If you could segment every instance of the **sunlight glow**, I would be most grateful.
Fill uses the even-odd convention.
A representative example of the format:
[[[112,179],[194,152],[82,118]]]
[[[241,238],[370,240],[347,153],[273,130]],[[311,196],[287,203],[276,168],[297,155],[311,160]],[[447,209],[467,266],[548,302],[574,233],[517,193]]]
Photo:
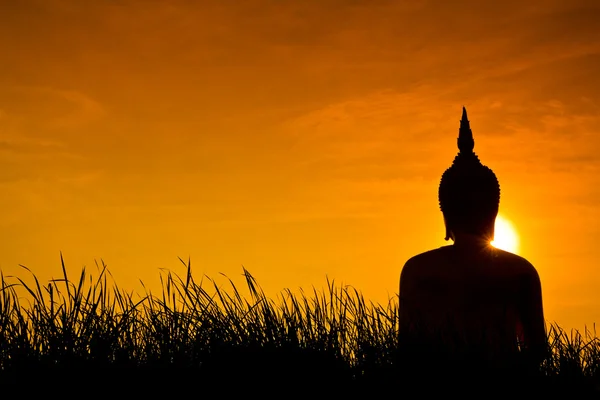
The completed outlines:
[[[494,239],[491,243],[494,247],[513,253],[517,253],[519,245],[519,240],[518,235],[515,229],[510,221],[503,217],[499,215],[496,220],[495,226],[495,230]]]

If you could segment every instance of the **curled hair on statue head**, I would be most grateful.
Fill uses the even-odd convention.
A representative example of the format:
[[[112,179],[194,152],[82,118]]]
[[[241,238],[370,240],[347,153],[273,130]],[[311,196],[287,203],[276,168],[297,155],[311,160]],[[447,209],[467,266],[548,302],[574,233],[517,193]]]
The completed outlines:
[[[439,202],[446,224],[446,240],[450,240],[452,232],[459,232],[482,236],[489,236],[493,234],[494,223],[498,213],[500,196],[500,187],[495,174],[491,169],[481,164],[477,156],[473,151],[474,141],[466,114],[466,110],[463,106],[463,114],[457,142],[460,152],[455,158],[451,167],[446,170],[442,176],[439,188]]]
[[[465,233],[485,237],[492,241],[494,223],[498,213],[497,203],[489,196],[482,196],[478,193],[473,193],[462,196],[457,199],[448,199],[446,202],[446,207],[442,210],[447,227],[446,240],[450,239],[450,233]]]

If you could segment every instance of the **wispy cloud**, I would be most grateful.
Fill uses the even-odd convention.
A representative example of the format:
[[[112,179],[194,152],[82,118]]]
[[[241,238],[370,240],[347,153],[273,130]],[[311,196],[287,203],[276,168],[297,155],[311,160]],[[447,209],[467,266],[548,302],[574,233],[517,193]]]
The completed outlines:
[[[31,118],[42,118],[37,122],[50,128],[80,128],[105,116],[106,112],[104,108],[98,101],[79,91],[63,89],[45,86],[17,86],[8,89],[9,93],[3,96],[4,109],[13,109],[16,115]]]

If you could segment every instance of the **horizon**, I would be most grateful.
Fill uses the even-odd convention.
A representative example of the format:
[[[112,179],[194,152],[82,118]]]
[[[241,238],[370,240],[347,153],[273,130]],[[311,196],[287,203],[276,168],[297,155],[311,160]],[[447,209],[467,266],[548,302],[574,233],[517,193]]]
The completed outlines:
[[[0,152],[1,218],[0,272],[21,277],[20,263],[31,269],[42,281],[61,275],[60,251],[68,271],[75,273],[103,259],[121,287],[140,288],[139,281],[158,288],[160,267],[182,272],[179,258],[190,259],[194,274],[218,278],[222,272],[237,283],[244,266],[270,296],[288,288],[325,287],[327,278],[355,287],[368,299],[382,304],[397,293],[401,267],[413,255],[447,244],[436,191],[442,174],[454,160],[462,105],[467,108],[477,156],[497,174],[501,186],[500,215],[514,227],[519,238],[519,254],[534,264],[541,278],[546,320],[570,329],[600,322],[600,247],[596,245],[600,227],[600,27],[600,5],[593,1],[536,1],[526,5],[512,0],[495,5],[465,0],[453,5],[442,2],[352,1],[328,0],[317,2],[251,0],[243,4],[202,1],[143,2],[134,0],[113,4],[100,1],[26,0],[9,4],[0,17],[0,45],[7,61],[0,67]]]

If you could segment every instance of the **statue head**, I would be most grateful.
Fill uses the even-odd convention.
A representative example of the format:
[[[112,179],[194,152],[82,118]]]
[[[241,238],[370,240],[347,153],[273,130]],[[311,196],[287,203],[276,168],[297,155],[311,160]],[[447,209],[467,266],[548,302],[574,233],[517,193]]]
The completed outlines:
[[[498,213],[500,196],[500,188],[499,183],[493,171],[482,163],[473,151],[474,141],[472,133],[464,106],[460,124],[459,136],[457,140],[459,151],[453,162],[452,166],[443,173],[439,188],[439,202],[446,226],[446,235],[445,240],[454,239],[457,233],[462,233],[480,236],[489,241],[493,240],[495,219]]]

